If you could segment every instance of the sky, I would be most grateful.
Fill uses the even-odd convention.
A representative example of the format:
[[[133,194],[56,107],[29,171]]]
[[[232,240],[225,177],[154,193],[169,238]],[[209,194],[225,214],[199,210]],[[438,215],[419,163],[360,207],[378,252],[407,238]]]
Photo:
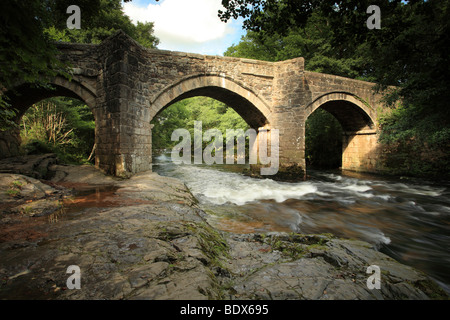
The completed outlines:
[[[161,0],[157,2],[154,0],[134,0],[123,4],[124,11],[136,25],[137,21],[144,22],[154,22],[155,35],[159,38],[160,42],[158,46],[159,49],[212,55],[223,55],[227,48],[239,42],[241,37],[245,32],[242,28],[242,19],[238,20],[231,20],[227,23],[222,22],[218,16],[218,10],[222,9],[221,0]]]

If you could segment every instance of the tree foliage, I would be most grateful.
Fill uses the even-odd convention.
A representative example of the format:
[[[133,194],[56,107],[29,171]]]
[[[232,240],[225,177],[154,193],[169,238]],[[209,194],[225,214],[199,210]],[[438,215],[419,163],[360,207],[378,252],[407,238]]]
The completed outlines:
[[[68,76],[66,68],[63,64],[56,59],[57,53],[56,49],[50,42],[48,37],[42,31],[45,25],[49,24],[50,18],[47,9],[47,2],[36,0],[25,1],[17,0],[0,1],[0,129],[3,130],[13,124],[12,120],[15,115],[15,111],[11,109],[8,101],[3,94],[6,90],[12,88],[16,84],[22,82],[30,83],[37,87],[48,87],[47,83],[47,79],[54,76],[59,73]]]
[[[182,128],[186,128],[188,120],[191,116],[191,111],[186,107],[187,103],[187,99],[174,104],[160,112],[152,121],[153,126],[152,131],[152,149],[156,151],[159,150],[163,150],[167,148],[173,147],[175,143],[171,141],[171,137],[172,133],[175,129]]]
[[[334,116],[324,110],[319,108],[312,113],[308,118],[306,122],[305,135],[305,156],[306,164],[312,168],[325,169],[335,169],[341,167],[342,163],[342,138],[343,132],[341,126]]]
[[[182,100],[172,105],[162,111],[153,119],[152,124],[154,124],[152,131],[152,147],[156,150],[162,150],[170,148],[176,145],[179,141],[171,141],[172,132],[176,129],[180,128],[189,130],[191,134],[191,141],[193,141],[194,133],[194,121],[202,121],[202,132],[211,129],[217,129],[223,134],[223,145],[226,145],[226,131],[229,129],[241,129],[245,131],[249,128],[248,124],[229,106],[219,101],[204,96],[200,96]],[[211,142],[203,141],[202,144],[203,148]]]
[[[249,30],[239,43],[228,48],[224,55],[229,56],[243,57],[269,61],[280,61],[300,57],[305,58],[305,68],[311,71],[327,73],[370,81],[367,70],[369,66],[363,56],[357,52],[365,51],[364,44],[359,45],[350,53],[334,47],[332,43],[334,34],[333,30],[330,25],[327,18],[313,13],[306,23],[304,27],[291,28],[289,32],[281,34],[277,33],[270,34],[266,33],[261,33]]]
[[[99,43],[120,29],[146,47],[155,48],[159,41],[153,34],[153,23],[139,23],[135,26],[122,10],[121,0],[77,0],[76,3],[70,0],[7,0],[0,3],[0,130],[7,130],[18,123],[16,112],[9,104],[4,92],[13,88],[18,84],[27,83],[34,87],[41,87],[52,90],[47,81],[57,75],[62,75],[70,79],[69,67],[57,60],[58,52],[54,45],[55,41],[84,43]],[[46,100],[31,107],[20,121],[23,149],[30,153],[55,151],[63,161],[74,163],[86,162],[92,152],[95,136],[95,124],[92,113],[85,104],[77,100],[59,97]],[[74,3],[81,8],[81,29],[67,29],[68,16],[67,8]]]
[[[88,43],[98,43],[120,29],[145,46],[155,48],[159,41],[153,34],[153,23],[144,23],[132,24],[131,19],[122,12],[121,0],[78,0],[76,4],[81,8],[81,29],[68,30],[66,23],[69,16],[66,11],[68,6],[72,5],[74,1],[66,0],[7,0],[0,2],[0,130],[5,130],[15,123],[16,112],[10,106],[6,97],[3,93],[20,83],[28,83],[35,87],[51,88],[48,84],[48,80],[57,75],[62,75],[70,79],[69,67],[57,59],[58,53],[53,41]]]
[[[225,21],[239,16],[244,17],[244,26],[249,30],[258,32],[259,37],[274,35],[286,36],[299,29],[308,30],[308,24],[315,15],[322,17],[331,31],[327,40],[331,50],[343,58],[365,59],[367,65],[360,76],[367,76],[374,79],[383,88],[390,86],[398,86],[397,97],[401,98],[407,103],[419,105],[425,109],[430,108],[444,113],[449,122],[447,103],[449,96],[449,87],[450,69],[449,65],[450,53],[448,43],[450,43],[450,5],[448,1],[408,1],[390,0],[364,1],[342,0],[338,1],[274,0],[223,0],[226,10],[218,15]],[[381,30],[367,29],[366,22],[369,16],[365,11],[371,5],[379,5],[381,12]]]
[[[57,97],[44,100],[30,107],[21,120],[20,125],[21,129],[22,147],[28,154],[48,152],[52,152],[57,153],[59,158],[63,161],[69,163],[86,163],[94,146],[95,134],[95,123],[93,115],[90,109],[82,101],[61,97]]]
[[[393,110],[380,117],[382,131],[380,141],[384,144],[386,165],[395,173],[421,175],[431,175],[450,176],[448,167],[449,153],[450,110],[448,106],[450,99],[449,81],[450,77],[450,5],[449,1],[427,0],[404,1],[392,0],[357,1],[352,0],[324,1],[320,0],[222,0],[225,10],[218,13],[223,21],[239,17],[244,17],[244,27],[248,30],[247,37],[243,39],[244,44],[235,46],[227,53],[234,55],[241,53],[258,55],[262,58],[276,60],[293,55],[306,57],[306,69],[378,82],[378,90],[385,90],[386,102]],[[369,15],[366,11],[369,5],[379,5],[381,12],[381,29],[370,29],[365,25]],[[312,20],[325,22],[311,28]],[[313,43],[314,52],[307,49]],[[316,32],[318,37],[311,36]],[[396,86],[393,91],[390,86]],[[434,150],[429,152],[420,150]]]
[[[66,22],[69,15],[66,12],[67,7],[75,3],[71,0],[53,0],[50,5],[52,17],[49,23],[44,27],[44,33],[48,34],[51,39],[57,41],[83,43],[99,43],[114,33],[118,30],[122,30],[145,47],[154,48],[158,45],[159,41],[154,35],[153,31],[154,24],[151,22],[144,23],[138,22],[136,26],[131,22],[130,18],[123,13],[122,8],[121,0],[79,0],[76,4],[80,7],[81,15],[81,29],[67,29]]]

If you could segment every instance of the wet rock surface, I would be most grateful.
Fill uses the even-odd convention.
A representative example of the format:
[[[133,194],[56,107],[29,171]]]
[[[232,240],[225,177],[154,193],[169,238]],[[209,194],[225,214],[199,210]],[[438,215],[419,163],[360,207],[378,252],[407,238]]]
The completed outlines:
[[[146,173],[125,181],[118,181],[119,191],[117,195],[127,205],[110,208],[95,207],[69,213],[61,213],[56,223],[43,220],[38,224],[19,221],[34,231],[35,237],[18,237],[5,239],[0,244],[0,254],[2,258],[0,264],[0,298],[5,299],[195,299],[218,298],[214,277],[208,267],[210,259],[203,253],[199,240],[199,235],[210,227],[205,224],[194,204],[194,200],[182,182],[174,179],[164,178],[152,173]],[[70,265],[77,265],[81,271],[81,289],[68,290],[67,283],[70,274],[65,272]],[[2,212],[2,216],[15,214]],[[14,213],[21,218],[24,214]],[[38,218],[27,216],[28,220]]]
[[[329,235],[309,235],[274,233],[262,235],[240,235],[230,236],[229,241],[231,252],[229,269],[231,273],[235,275],[235,280],[230,283],[230,299],[309,299],[317,300],[340,299],[345,300],[362,299],[366,300],[379,299],[446,299],[446,294],[424,274],[410,267],[401,264],[384,254],[372,249],[370,244],[360,241],[339,239]],[[381,271],[380,278],[380,289],[368,289],[367,281],[373,272],[367,273],[367,267],[377,265]]]
[[[56,154],[50,153],[48,154],[20,156],[0,159],[0,173],[13,173],[25,175],[31,177],[38,179],[42,179],[47,178],[49,174],[50,166],[57,163],[58,161]]]
[[[52,181],[40,181],[20,174],[6,173],[0,175],[0,198],[2,205],[0,216],[0,299],[434,299],[447,298],[446,294],[423,273],[397,262],[360,241],[337,239],[330,235],[307,235],[278,233],[242,235],[218,231],[206,223],[204,212],[198,206],[196,200],[181,181],[149,172],[138,174],[125,181],[105,176],[91,167],[62,166],[53,164],[50,169],[54,172]],[[73,198],[72,187],[91,186],[114,186],[107,194],[110,199],[101,198],[97,204],[79,205]],[[381,271],[381,288],[370,290],[367,286],[367,268],[371,265],[378,265]],[[80,267],[80,289],[69,289],[67,281],[72,274],[66,271],[71,264]],[[92,196],[102,198],[101,192]]]

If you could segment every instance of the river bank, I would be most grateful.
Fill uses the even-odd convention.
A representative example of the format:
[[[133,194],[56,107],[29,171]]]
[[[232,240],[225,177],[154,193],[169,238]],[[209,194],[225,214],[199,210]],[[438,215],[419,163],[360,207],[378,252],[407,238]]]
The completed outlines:
[[[403,264],[373,249],[371,245],[363,241],[339,239],[329,234],[307,235],[283,232],[240,234],[216,230],[206,220],[207,214],[200,207],[188,188],[180,180],[148,172],[138,174],[127,180],[121,180],[106,176],[89,166],[64,166],[52,164],[53,178],[49,180],[38,180],[21,174],[5,173],[0,175],[0,200],[2,204],[0,226],[0,299],[296,299],[449,299],[444,291],[423,273]],[[72,275],[65,272],[71,264],[80,267],[81,289],[68,289],[66,280]],[[369,289],[367,267],[375,265],[381,269],[381,289]]]

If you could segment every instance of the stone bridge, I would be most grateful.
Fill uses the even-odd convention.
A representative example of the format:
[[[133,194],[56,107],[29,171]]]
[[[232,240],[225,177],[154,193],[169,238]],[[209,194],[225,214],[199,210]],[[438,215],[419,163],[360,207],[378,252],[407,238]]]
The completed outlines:
[[[371,172],[378,171],[377,110],[383,107],[380,95],[372,92],[375,84],[331,75],[305,71],[303,57],[276,63],[245,59],[174,52],[144,48],[124,33],[120,31],[98,45],[80,44],[58,44],[62,60],[69,62],[73,68],[73,77],[70,81],[62,77],[57,77],[51,82],[56,90],[35,89],[23,84],[15,89],[20,95],[10,95],[12,105],[19,110],[18,120],[33,103],[52,96],[65,96],[77,98],[85,102],[92,110],[96,123],[95,138],[97,147],[95,161],[97,167],[107,173],[118,176],[129,176],[135,173],[151,169],[152,155],[152,127],[150,122],[159,112],[173,103],[189,97],[206,96],[219,100],[230,106],[253,128],[261,130],[279,129],[279,152],[280,172],[293,169],[305,173],[305,122],[309,115],[318,108],[322,108],[334,115],[343,127],[343,169]],[[15,155],[20,139],[16,129],[0,135],[2,157]]]

